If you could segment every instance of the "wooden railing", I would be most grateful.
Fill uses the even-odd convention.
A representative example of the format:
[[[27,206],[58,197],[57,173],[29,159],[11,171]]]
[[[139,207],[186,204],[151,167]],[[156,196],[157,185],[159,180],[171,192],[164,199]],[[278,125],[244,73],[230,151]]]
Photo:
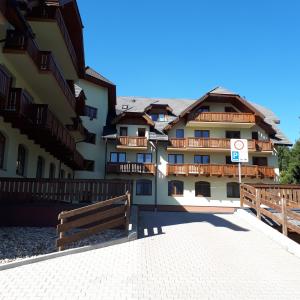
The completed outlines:
[[[118,144],[118,145],[132,147],[147,147],[147,138],[145,137],[139,137],[125,136],[121,136],[117,138]]]
[[[67,48],[73,63],[76,70],[78,69],[78,63],[77,56],[67,29],[61,13],[59,9],[60,8],[58,8],[54,6],[38,6],[40,7],[33,8],[29,15],[28,16],[29,20],[42,19],[56,20],[58,26],[64,39]]]
[[[233,164],[224,165],[222,164],[167,164],[167,175],[182,175],[189,176],[187,175],[202,176],[217,176],[238,177],[238,166]],[[275,178],[275,173],[274,168],[268,167],[264,167],[253,165],[243,165],[241,168],[241,172],[243,177],[259,178]]]
[[[6,101],[8,98],[10,90],[12,79],[11,75],[8,72],[5,68],[4,66],[0,65],[0,105],[2,101]]]
[[[80,118],[75,118],[73,119],[73,123],[72,125],[68,125],[66,126],[69,131],[75,131],[79,132],[82,136],[85,136],[87,131],[86,130]]]
[[[75,111],[76,102],[75,97],[72,92],[67,82],[64,78],[58,66],[57,65],[51,52],[47,51],[40,51],[34,40],[27,36],[25,36],[13,30],[8,30],[4,49],[6,52],[10,50],[14,50],[27,51],[30,56],[40,71],[51,72],[60,87],[68,102],[72,107]]]
[[[33,103],[33,100],[29,93],[28,94],[25,90],[18,88],[12,88],[10,91],[8,99],[2,103],[1,108],[1,114],[6,117],[10,115],[16,118],[12,121],[18,121],[16,117],[20,117],[27,118],[29,121],[31,116],[31,111]]]
[[[186,138],[171,138],[170,141],[171,147],[178,148],[202,148],[221,149],[225,149],[230,150],[230,139],[222,138],[197,138],[190,137]],[[263,151],[270,151],[274,148],[271,141],[260,141],[252,139],[248,141],[248,149],[250,150]]]
[[[284,235],[288,235],[288,230],[290,230],[300,234],[300,215],[299,211],[300,207],[300,203],[296,204],[288,201],[287,198],[281,196],[274,192],[272,185],[270,185],[269,191],[264,184],[264,188],[260,188],[259,185],[254,186],[247,184],[242,184],[241,187],[240,197],[241,201],[241,207],[244,207],[245,204],[252,208],[256,210],[257,216],[260,220],[262,215],[266,216],[282,226],[282,232]],[[288,194],[293,193],[291,190]],[[300,189],[299,185],[296,189]],[[283,188],[285,190],[287,189]]]
[[[0,178],[0,203],[15,203],[38,202],[59,202],[76,203],[87,202],[91,203],[105,200],[125,194],[127,191],[132,192],[132,182],[128,180],[95,180],[65,179],[36,179],[14,178]]]
[[[224,122],[243,123],[255,123],[255,115],[250,113],[245,113],[225,112],[202,112],[197,115],[194,120],[190,120],[192,121],[207,122]]]
[[[58,219],[60,223],[57,227],[57,231],[59,235],[56,243],[59,251],[63,250],[65,246],[69,244],[103,231],[109,229],[120,227],[122,226],[128,232],[130,213],[130,194],[126,193],[125,195],[113,198],[105,201],[69,211],[64,211],[59,214]],[[72,233],[65,236],[65,233],[75,229],[82,229],[78,232]]]
[[[106,166],[106,171],[107,173],[126,174],[150,174],[154,175],[155,173],[156,167],[155,169],[155,164],[151,163],[116,163],[108,162]]]

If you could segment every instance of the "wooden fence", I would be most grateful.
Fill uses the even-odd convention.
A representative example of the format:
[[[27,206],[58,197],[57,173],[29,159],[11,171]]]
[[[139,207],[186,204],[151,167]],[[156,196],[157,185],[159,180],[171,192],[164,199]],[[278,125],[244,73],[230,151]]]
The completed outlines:
[[[272,185],[255,185],[241,184],[241,191],[240,195],[241,199],[241,208],[245,204],[252,208],[256,210],[257,216],[261,220],[261,214],[271,219],[282,226],[282,232],[284,235],[288,235],[288,230],[295,232],[300,234],[300,215],[299,211],[300,207],[300,203],[296,204],[285,197],[283,197],[272,189]]]
[[[90,202],[96,202],[106,200],[132,191],[132,181],[126,180],[96,180],[58,179],[34,179],[0,178],[0,203],[9,203],[40,202],[50,202],[54,201],[71,203]]]
[[[57,227],[57,231],[59,235],[56,243],[59,251],[63,250],[66,245],[88,237],[92,235],[108,229],[124,226],[126,230],[128,230],[130,211],[130,194],[126,193],[125,195],[113,198],[108,200],[69,211],[64,211],[59,214],[58,219],[60,223]],[[66,234],[69,230],[74,230],[67,235]],[[82,229],[79,231],[73,232],[76,229]]]

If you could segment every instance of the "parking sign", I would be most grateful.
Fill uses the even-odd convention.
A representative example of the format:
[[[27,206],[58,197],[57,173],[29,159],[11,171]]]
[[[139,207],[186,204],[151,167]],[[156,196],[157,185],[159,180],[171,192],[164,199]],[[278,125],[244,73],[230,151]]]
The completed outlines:
[[[245,139],[232,139],[230,140],[231,144],[231,161],[234,162],[248,162],[248,141]]]

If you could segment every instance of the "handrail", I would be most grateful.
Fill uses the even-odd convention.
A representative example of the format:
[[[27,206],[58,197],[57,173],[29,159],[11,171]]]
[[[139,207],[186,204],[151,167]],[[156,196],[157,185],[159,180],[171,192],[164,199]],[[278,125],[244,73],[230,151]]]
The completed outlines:
[[[147,147],[147,139],[146,137],[142,137],[124,136],[119,136],[117,139],[119,145],[133,147]]]
[[[120,163],[108,162],[106,166],[106,172],[109,173],[123,173],[148,174],[155,174],[155,168],[156,168],[154,163],[128,163],[130,162]]]
[[[197,115],[193,121],[210,122],[226,122],[245,123],[255,123],[255,115],[251,113],[245,113],[225,112],[202,112]]]

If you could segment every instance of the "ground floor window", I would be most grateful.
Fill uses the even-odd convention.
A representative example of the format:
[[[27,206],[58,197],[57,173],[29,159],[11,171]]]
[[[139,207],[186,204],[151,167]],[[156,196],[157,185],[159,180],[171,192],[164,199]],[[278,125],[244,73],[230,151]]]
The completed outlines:
[[[16,164],[16,173],[17,175],[24,176],[25,174],[26,155],[26,150],[24,146],[20,144],[18,147],[17,159]]]
[[[4,161],[5,153],[6,139],[4,135],[0,132],[0,169],[4,168]]]
[[[182,196],[183,194],[184,189],[184,185],[183,181],[175,180],[173,180],[168,182],[168,196]]]
[[[227,183],[227,197],[230,198],[240,198],[240,187],[239,183],[235,182],[231,182]]]
[[[195,183],[195,196],[197,197],[201,196],[206,197],[211,197],[211,187],[209,182],[201,181]]]
[[[38,155],[37,163],[36,178],[43,178],[44,171],[45,161],[43,157],[39,156]]]
[[[152,181],[150,180],[137,180],[136,183],[136,195],[152,195]]]
[[[49,179],[53,179],[55,178],[56,168],[55,164],[54,163],[50,163],[49,172]]]

